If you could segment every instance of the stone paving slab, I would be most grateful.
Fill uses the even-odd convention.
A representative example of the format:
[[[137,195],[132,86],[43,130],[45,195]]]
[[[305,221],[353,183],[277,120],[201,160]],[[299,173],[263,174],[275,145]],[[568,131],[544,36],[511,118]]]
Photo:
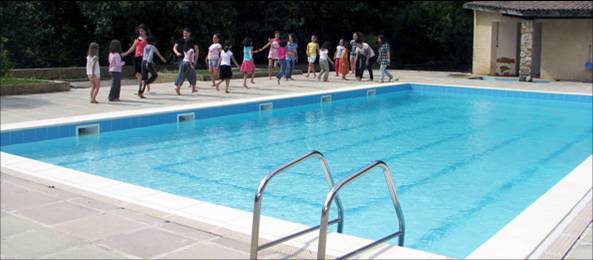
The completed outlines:
[[[0,198],[0,208],[4,211],[9,211],[27,209],[59,201],[59,199],[54,197],[50,197],[44,194],[36,192],[30,191],[25,192],[11,193],[7,193]]]
[[[145,229],[131,233],[116,236],[106,239],[99,243],[101,245],[105,245],[111,248],[114,248],[129,254],[139,256],[142,258],[154,258],[154,257],[181,247],[185,247],[193,242],[191,239],[171,233],[155,229]]]
[[[173,253],[162,256],[160,258],[167,259],[231,259],[248,259],[249,255],[245,252],[241,252],[233,250],[229,250],[223,246],[218,244],[206,241],[207,242],[197,243],[189,247]]]
[[[210,240],[215,238],[219,238],[216,235],[188,227],[173,223],[168,223],[166,224],[161,226],[160,229],[166,231],[178,234],[179,235],[200,241],[201,240]]]
[[[41,228],[24,232],[11,236],[1,241],[1,250],[4,257],[9,258],[38,258],[45,255],[80,245],[83,241],[50,228],[45,228]]]
[[[5,238],[16,234],[23,233],[27,231],[37,229],[39,226],[25,219],[9,214],[6,214],[1,217],[0,222],[0,237]]]
[[[593,224],[589,223],[588,227],[586,228],[584,232],[579,239],[566,255],[565,259],[593,259],[593,238],[592,240],[593,232]]]
[[[248,259],[248,246],[245,242],[235,241],[218,235],[171,222],[132,210],[107,204],[61,190],[0,173],[0,194],[3,206],[0,216],[1,229],[0,238],[0,259],[26,258],[53,259],[117,259],[164,258],[187,259]],[[262,251],[262,258],[280,259],[288,256],[270,250]],[[15,201],[26,202],[24,207],[15,207]]]
[[[59,231],[90,241],[96,241],[108,238],[109,237],[137,230],[148,226],[145,224],[133,221],[117,215],[102,213],[103,214],[81,218],[65,223],[54,226]],[[101,223],[100,226],[96,224]]]
[[[88,216],[95,214],[97,211],[68,202],[57,202],[59,203],[50,204],[39,207],[23,210],[16,211],[17,214],[47,225],[52,225],[64,222],[69,221]]]
[[[50,254],[41,258],[43,259],[126,259],[129,257],[127,256],[102,247],[90,244],[89,244],[78,247],[76,247],[60,251],[56,253]]]

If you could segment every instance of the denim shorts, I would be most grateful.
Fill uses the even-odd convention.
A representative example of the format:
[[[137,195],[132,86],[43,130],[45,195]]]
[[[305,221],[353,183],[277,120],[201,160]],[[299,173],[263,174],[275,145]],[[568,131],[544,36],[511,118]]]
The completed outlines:
[[[208,59],[208,66],[211,68],[218,68],[219,66],[219,59]]]

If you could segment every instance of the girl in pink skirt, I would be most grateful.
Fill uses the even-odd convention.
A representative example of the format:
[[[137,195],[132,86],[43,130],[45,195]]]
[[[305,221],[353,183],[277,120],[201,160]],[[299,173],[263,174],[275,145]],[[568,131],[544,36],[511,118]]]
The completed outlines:
[[[251,83],[255,85],[254,79],[255,69],[255,65],[253,61],[253,53],[256,53],[260,51],[253,51],[253,45],[252,40],[250,37],[246,37],[243,41],[243,61],[241,65],[241,69],[240,69],[243,75],[244,82],[243,87],[248,88],[247,84],[246,83],[247,78],[247,74],[251,74]]]
[[[269,39],[268,43],[261,48],[254,52],[255,53],[262,51],[269,47],[270,48],[268,58],[268,74],[270,81],[272,78],[272,68],[277,60],[278,60],[278,54],[280,39],[280,32],[275,30],[274,34],[274,38],[270,39]]]

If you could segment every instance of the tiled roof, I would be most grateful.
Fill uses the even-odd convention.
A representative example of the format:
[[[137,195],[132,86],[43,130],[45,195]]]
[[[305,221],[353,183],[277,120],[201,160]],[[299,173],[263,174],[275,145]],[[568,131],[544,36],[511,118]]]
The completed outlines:
[[[593,1],[472,1],[464,4],[463,8],[489,12],[496,12],[508,15],[530,18],[546,17],[550,18],[575,17],[581,17],[585,18],[589,17],[593,17]]]

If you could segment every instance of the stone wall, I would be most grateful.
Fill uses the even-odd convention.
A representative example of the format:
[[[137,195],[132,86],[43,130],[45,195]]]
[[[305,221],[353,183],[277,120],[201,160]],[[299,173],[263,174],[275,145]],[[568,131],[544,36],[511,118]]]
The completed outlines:
[[[523,20],[521,23],[521,28],[520,47],[519,81],[532,81],[533,76],[532,72],[533,60],[533,42],[534,24],[533,20]]]
[[[86,67],[58,67],[56,68],[39,68],[17,69],[10,70],[10,74],[14,77],[19,78],[31,78],[53,80],[62,80],[85,79],[87,78],[86,73]],[[124,66],[122,69],[122,78],[134,78],[135,73],[134,66]],[[101,66],[101,79],[110,79],[110,76],[108,72],[108,66]],[[158,65],[159,69],[165,68],[168,69],[177,70],[177,65],[172,65],[169,64],[165,65]]]
[[[4,85],[0,86],[0,96],[5,95],[11,95],[28,94],[53,92],[70,91],[70,83],[63,81],[50,81],[43,83],[24,84],[10,85]]]

